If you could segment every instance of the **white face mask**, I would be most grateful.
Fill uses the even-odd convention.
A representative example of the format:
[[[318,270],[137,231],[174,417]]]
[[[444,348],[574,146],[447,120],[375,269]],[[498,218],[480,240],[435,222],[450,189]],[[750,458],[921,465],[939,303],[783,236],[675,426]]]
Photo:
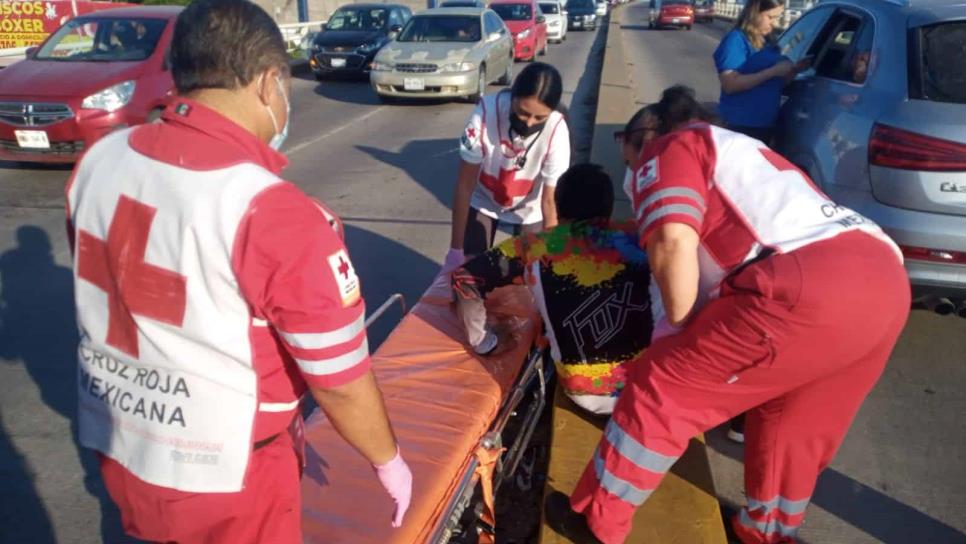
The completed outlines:
[[[633,202],[633,196],[632,185],[634,177],[634,173],[631,168],[627,167],[625,170],[625,175],[623,183],[623,189],[628,198]]]
[[[284,89],[281,78],[276,77],[276,81],[280,92],[286,105],[286,122],[280,133],[277,120],[269,105],[264,105],[272,122],[275,134],[268,143],[269,146],[277,151],[281,148],[288,135],[291,117],[291,112],[290,103]]]

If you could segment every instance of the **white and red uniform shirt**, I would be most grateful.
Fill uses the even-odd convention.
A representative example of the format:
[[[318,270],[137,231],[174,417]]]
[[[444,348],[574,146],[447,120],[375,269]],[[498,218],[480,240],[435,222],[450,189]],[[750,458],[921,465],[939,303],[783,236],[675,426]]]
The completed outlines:
[[[110,134],[93,147],[78,165],[67,188],[68,228],[74,251],[75,289],[80,332],[80,439],[83,445],[104,453],[146,483],[187,492],[234,492],[242,488],[253,443],[286,432],[307,384],[322,389],[347,383],[369,370],[369,355],[358,281],[332,214],[278,175],[287,160],[239,126],[199,104],[181,100],[164,114],[164,121]]]
[[[484,96],[477,105],[466,126],[460,140],[460,155],[465,162],[481,165],[480,177],[471,199],[471,206],[487,216],[512,224],[532,224],[542,221],[541,197],[545,186],[555,187],[558,179],[570,167],[570,135],[565,119],[560,112],[553,110],[541,132],[525,138],[510,134],[509,119],[512,114],[511,95],[507,90]],[[525,155],[526,159],[522,167],[518,164]]]
[[[733,271],[767,251],[784,253],[854,230],[866,232],[891,246],[901,262],[901,252],[891,239],[874,223],[856,212],[832,202],[808,177],[780,155],[755,139],[708,124],[698,123],[651,142],[644,148],[631,184],[632,202],[642,245],[655,229],[666,223],[683,223],[695,229],[700,235],[699,258],[699,290],[696,310],[718,296],[720,284]],[[663,306],[654,304],[656,324],[663,316]]]

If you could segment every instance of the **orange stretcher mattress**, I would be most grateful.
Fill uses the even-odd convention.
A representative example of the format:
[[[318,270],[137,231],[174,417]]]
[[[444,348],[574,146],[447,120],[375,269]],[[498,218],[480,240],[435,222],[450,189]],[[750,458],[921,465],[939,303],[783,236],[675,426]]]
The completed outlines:
[[[526,360],[538,328],[539,318],[527,288],[512,285],[488,296],[488,313],[497,327],[501,342],[498,354],[482,358],[468,351],[462,326],[449,304],[449,284],[440,277],[373,355],[373,366],[402,452],[414,475],[413,499],[402,528],[391,529],[392,501],[381,487],[368,463],[339,437],[322,413],[316,410],[306,423],[306,449],[307,465],[302,482],[304,539],[312,543],[422,543],[432,536],[473,457],[481,438],[487,431]]]

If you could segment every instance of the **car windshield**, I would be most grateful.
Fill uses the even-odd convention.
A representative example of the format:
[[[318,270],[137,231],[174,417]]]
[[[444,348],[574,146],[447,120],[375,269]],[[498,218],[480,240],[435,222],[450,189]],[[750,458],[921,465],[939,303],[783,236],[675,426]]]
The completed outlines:
[[[131,61],[141,61],[151,56],[155,49],[167,23],[165,19],[100,17],[84,17],[70,20],[50,37],[33,58],[39,60],[104,62]]]
[[[324,30],[329,31],[365,31],[380,30],[386,27],[389,14],[387,9],[381,8],[341,8],[336,11],[329,20]]]
[[[591,0],[571,0],[567,3],[568,9],[595,9],[595,3]]]
[[[498,14],[504,21],[523,21],[530,20],[532,16],[532,8],[530,4],[491,4],[490,8]]]
[[[663,6],[692,6],[692,0],[662,0],[661,5]]]
[[[481,41],[481,27],[479,18],[475,16],[434,16],[424,15],[413,17],[402,31],[397,39],[398,42],[452,42],[469,43]]]
[[[559,14],[559,5],[555,3],[541,3],[539,4],[541,11],[545,14]]]
[[[476,1],[450,1],[448,2],[443,2],[440,7],[465,8],[479,7]]]

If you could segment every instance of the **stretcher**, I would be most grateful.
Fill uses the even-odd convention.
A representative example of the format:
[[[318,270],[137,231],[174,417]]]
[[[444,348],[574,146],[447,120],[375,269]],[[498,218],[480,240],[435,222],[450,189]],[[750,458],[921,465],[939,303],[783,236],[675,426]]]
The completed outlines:
[[[384,397],[388,413],[402,452],[414,475],[413,501],[401,528],[389,527],[393,506],[367,462],[339,437],[322,413],[317,410],[306,421],[306,467],[302,481],[304,541],[314,543],[393,544],[493,541],[492,497],[506,476],[513,474],[545,404],[552,367],[540,348],[533,348],[539,332],[539,317],[527,288],[515,285],[495,291],[487,299],[488,312],[501,340],[497,353],[484,358],[474,354],[465,343],[463,328],[450,305],[449,277],[440,276],[372,356],[373,369]],[[513,417],[522,420],[513,436],[507,436],[507,424]]]

